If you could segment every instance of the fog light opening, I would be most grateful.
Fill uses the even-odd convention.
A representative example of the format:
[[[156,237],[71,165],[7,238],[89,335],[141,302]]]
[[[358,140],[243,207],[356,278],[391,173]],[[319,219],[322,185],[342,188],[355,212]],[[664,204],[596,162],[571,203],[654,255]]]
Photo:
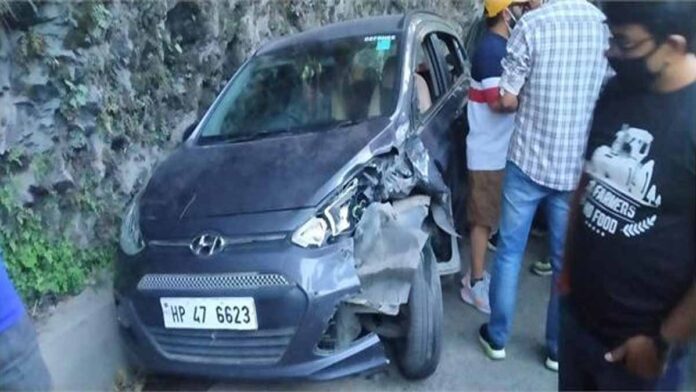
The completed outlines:
[[[316,351],[321,354],[328,354],[348,348],[354,341],[367,334],[369,332],[363,328],[358,316],[345,305],[340,305],[329,321],[327,326],[323,334],[316,347]]]

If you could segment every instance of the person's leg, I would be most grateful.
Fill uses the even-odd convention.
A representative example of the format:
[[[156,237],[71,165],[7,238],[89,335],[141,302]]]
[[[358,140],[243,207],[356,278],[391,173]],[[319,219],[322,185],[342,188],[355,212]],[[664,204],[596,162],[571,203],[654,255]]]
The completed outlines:
[[[489,284],[488,280],[488,276],[485,270],[485,255],[486,251],[488,234],[490,231],[487,227],[475,225],[471,228],[470,232],[472,252],[471,267],[470,271],[466,274],[462,280],[462,287],[460,291],[460,296],[463,301],[473,306],[478,310],[486,314],[490,313],[488,289]]]
[[[487,248],[487,244],[491,231],[489,227],[474,225],[470,231],[470,236],[472,253],[471,266],[471,273],[470,277],[472,281],[479,280],[484,278],[486,252]]]
[[[488,249],[489,250],[493,252],[497,251],[498,237],[498,233],[497,229],[494,233],[493,231],[490,237],[489,237],[487,245]]]
[[[656,390],[657,380],[647,380],[632,374],[627,370],[624,364],[620,363],[610,363],[604,360],[596,375],[599,390],[612,391],[651,391]]]
[[[689,369],[689,356],[688,347],[684,346],[675,348],[669,359],[665,373],[657,382],[655,390],[660,391],[679,391],[685,384],[687,380],[687,376]]]
[[[51,389],[51,378],[38,346],[35,330],[29,317],[25,315],[21,320],[7,330],[0,333],[0,390],[33,391],[45,391]]]
[[[681,351],[675,352],[670,358],[667,367],[666,372],[661,378],[657,379],[647,380],[632,374],[626,369],[624,364],[620,363],[609,363],[603,357],[603,353],[607,352],[609,348],[603,347],[601,351],[594,354],[592,359],[587,362],[594,362],[593,371],[593,376],[597,383],[597,389],[602,390],[614,390],[618,391],[623,390],[646,391],[678,391],[684,386],[686,365],[686,351]],[[562,356],[561,369],[565,366],[563,360]],[[561,348],[561,357],[563,354],[563,348]],[[565,328],[562,333],[565,333]]]
[[[559,365],[558,387],[559,391],[570,391],[593,390],[597,388],[592,379],[591,373],[587,367],[588,361],[591,351],[591,346],[596,344],[588,333],[582,329],[572,314],[566,298],[560,301],[560,320],[561,326],[559,340]]]
[[[532,223],[531,236],[541,237],[546,236],[548,232],[548,223],[546,217],[548,207],[546,202],[542,202],[538,210]],[[546,256],[534,262],[533,262],[529,271],[538,276],[550,276],[553,272],[550,256]]]
[[[546,217],[546,212],[544,202],[541,203],[541,208],[538,209],[536,213],[532,223],[532,227],[530,231],[531,235],[538,237],[544,237],[548,231],[548,225]]]
[[[629,373],[623,364],[606,362],[603,355],[609,350],[599,338],[581,325],[573,313],[571,304],[563,299],[560,308],[560,320],[561,324],[559,346],[559,391],[582,390],[654,390],[657,380],[644,380]]]
[[[500,204],[502,188],[503,170],[482,171],[478,170],[470,170],[468,174],[469,188],[467,207],[467,215],[470,229],[471,251],[471,265],[470,274],[472,281],[484,279],[487,244],[492,228],[498,225],[500,213]]]
[[[557,362],[558,352],[559,309],[558,294],[557,288],[561,270],[564,251],[564,246],[568,222],[569,210],[570,192],[553,192],[546,199],[545,205],[546,209],[546,214],[549,230],[549,242],[550,256],[553,273],[550,285],[550,298],[547,311],[546,336],[546,345],[551,362],[547,362],[547,366],[553,370],[558,366],[552,362]]]
[[[532,220],[538,204],[546,194],[545,190],[526,176],[516,165],[508,162],[503,185],[501,219],[499,233],[499,242],[491,276],[490,299],[491,315],[487,330],[489,337],[495,345],[503,347],[507,342],[515,308],[519,273],[527,241]]]
[[[487,244],[492,227],[497,226],[500,214],[500,202],[504,172],[500,171],[470,171],[468,176],[469,180],[469,194],[467,212],[470,227],[471,251],[471,267],[469,272],[462,281],[462,287],[460,294],[463,301],[474,306],[483,313],[490,314],[489,297],[489,276],[485,269]]]
[[[696,391],[696,339],[692,339],[691,343],[688,345],[686,357],[686,367],[687,371],[684,377],[684,384],[683,389],[690,391]]]

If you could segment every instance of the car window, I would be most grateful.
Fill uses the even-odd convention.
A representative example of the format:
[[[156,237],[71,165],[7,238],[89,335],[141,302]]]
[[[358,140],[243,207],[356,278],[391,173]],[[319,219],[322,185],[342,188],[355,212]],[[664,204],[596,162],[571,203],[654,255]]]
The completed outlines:
[[[469,60],[467,51],[459,39],[453,38],[452,42],[454,43],[458,57],[460,63],[462,68],[463,74],[467,72]]]
[[[433,34],[433,45],[439,57],[445,60],[446,72],[446,82],[449,87],[464,74],[464,67],[463,63],[462,52],[455,37],[445,33]]]
[[[399,37],[394,34],[359,36],[315,43],[307,43],[257,56],[244,66],[237,77],[231,82],[201,130],[199,143],[242,140],[270,136],[281,133],[297,133],[329,129],[335,124],[360,122],[372,118],[391,115],[395,108],[398,95]]]
[[[433,63],[427,53],[427,38],[420,45],[416,45],[414,79],[414,93],[418,102],[418,106],[420,114],[427,112],[439,96],[439,90],[436,85],[436,80],[432,65]]]

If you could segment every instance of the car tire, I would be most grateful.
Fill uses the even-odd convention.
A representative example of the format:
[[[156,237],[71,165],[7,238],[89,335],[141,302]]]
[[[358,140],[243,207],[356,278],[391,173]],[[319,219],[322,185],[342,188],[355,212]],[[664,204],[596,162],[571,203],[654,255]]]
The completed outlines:
[[[405,325],[405,336],[396,344],[397,364],[403,376],[408,379],[425,379],[434,373],[439,363],[442,345],[442,337],[443,313],[441,285],[436,263],[430,249],[426,246],[424,258],[415,274],[403,320]]]

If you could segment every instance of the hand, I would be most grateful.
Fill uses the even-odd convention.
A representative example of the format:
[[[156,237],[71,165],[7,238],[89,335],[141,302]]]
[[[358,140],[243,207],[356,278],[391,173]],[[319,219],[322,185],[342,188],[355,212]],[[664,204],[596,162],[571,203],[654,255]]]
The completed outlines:
[[[501,95],[500,100],[501,112],[514,112],[518,109],[519,101],[517,95],[510,93],[503,89],[501,89]]]
[[[654,340],[650,337],[643,335],[638,335],[628,339],[620,346],[605,354],[605,358],[608,362],[617,363],[623,363],[630,372],[644,379],[654,379],[662,375],[665,365],[665,356],[658,348]]]

